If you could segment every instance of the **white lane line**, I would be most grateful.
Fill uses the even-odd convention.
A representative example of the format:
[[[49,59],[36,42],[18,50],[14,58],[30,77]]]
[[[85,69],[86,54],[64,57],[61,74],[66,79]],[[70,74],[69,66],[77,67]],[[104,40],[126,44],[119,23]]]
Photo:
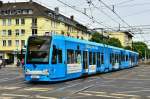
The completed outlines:
[[[139,90],[135,91],[129,91],[117,92],[118,93],[133,93],[146,91],[150,91],[150,90]]]
[[[48,99],[58,99],[54,97],[48,97],[44,96],[36,95],[35,98]]]
[[[94,95],[96,96],[108,98],[119,99],[123,99],[124,97],[113,96],[107,95],[103,95],[97,94],[99,95]]]
[[[144,81],[145,80],[146,81],[150,81],[150,79],[134,79],[122,78],[113,78],[103,77],[104,79],[117,80],[128,80],[133,81],[131,80],[140,81]]]
[[[115,96],[119,96],[132,97],[139,97],[141,96],[135,95],[124,94],[112,93],[110,94]]]
[[[1,97],[0,95],[0,99],[15,99],[15,97]]]
[[[29,97],[29,95],[25,95],[17,94],[4,94],[6,93],[2,94],[2,96],[8,96],[21,97]]]
[[[5,79],[0,79],[0,82],[6,81],[10,79],[8,78],[3,78]]]
[[[86,93],[77,93],[81,95],[92,96],[92,94]]]
[[[1,81],[0,79],[0,83],[13,80],[21,78],[22,77],[15,77],[17,78],[9,79],[10,78],[6,79],[5,79]]]
[[[6,90],[4,89],[8,90],[12,90],[17,89],[22,87],[14,87],[4,86],[0,86],[0,90]]]
[[[83,91],[86,92],[91,93],[102,94],[106,94],[108,93],[101,91],[103,92],[93,91]]]
[[[23,90],[30,91],[44,91],[42,92],[46,91],[53,90],[53,88],[26,88]]]

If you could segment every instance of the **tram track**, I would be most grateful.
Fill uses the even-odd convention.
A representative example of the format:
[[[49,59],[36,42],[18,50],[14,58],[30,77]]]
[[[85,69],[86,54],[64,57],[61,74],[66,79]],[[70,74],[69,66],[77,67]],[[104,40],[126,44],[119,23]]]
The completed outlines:
[[[58,93],[65,92],[65,91],[69,93],[65,94],[65,96],[61,97],[61,96],[58,98],[65,99],[71,97],[73,95],[78,94],[78,93],[89,89],[90,88],[97,86],[97,84],[106,84],[106,85],[118,79],[112,79],[108,81],[110,82],[106,82],[104,81],[109,80],[107,79],[104,77],[109,75],[101,74],[97,74],[95,79],[94,77],[93,79],[93,76],[91,76],[85,79],[83,78],[81,78],[69,81],[61,82],[56,84],[52,84],[49,86],[46,85],[49,85],[50,84],[45,85],[48,86],[46,87],[51,89],[49,90],[42,92],[34,92],[39,94],[38,95],[49,94],[49,95],[52,94]],[[10,86],[15,86],[20,87],[13,91],[13,93],[16,93],[28,88],[40,87],[39,85],[43,85],[39,83],[40,84],[36,84],[26,83],[25,81],[23,82],[19,82],[14,84],[10,84]],[[122,72],[117,73],[116,71],[117,74],[113,74],[116,75],[113,77],[117,78],[121,76],[125,76],[130,75],[130,72],[132,72],[128,70],[122,73]],[[32,97],[30,98],[36,98],[36,95],[28,95]],[[11,91],[10,89],[8,93]],[[52,89],[53,87],[53,90],[50,90]],[[60,87],[59,85],[60,83]],[[74,83],[75,82],[77,83]],[[71,91],[72,90],[74,91]]]

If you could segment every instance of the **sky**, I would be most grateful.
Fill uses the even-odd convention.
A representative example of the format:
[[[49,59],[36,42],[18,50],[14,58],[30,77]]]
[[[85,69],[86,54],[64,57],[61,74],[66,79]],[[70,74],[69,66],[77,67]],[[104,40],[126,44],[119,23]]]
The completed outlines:
[[[55,7],[59,7],[60,13],[64,15],[70,17],[68,16],[74,15],[75,20],[77,20],[77,21],[91,29],[96,28],[104,28],[107,30],[115,30],[119,29],[119,25],[120,23],[120,27],[128,27],[126,28],[120,28],[123,30],[131,30],[134,32],[134,36],[133,40],[136,41],[144,41],[149,47],[150,45],[150,32],[149,34],[150,28],[150,19],[149,21],[150,15],[150,0],[33,0],[31,1],[37,2],[51,9],[54,9]],[[28,0],[1,0],[4,2],[26,2],[30,0]],[[69,7],[63,4],[64,3],[72,7],[72,8]],[[73,10],[75,9],[79,11],[77,11]]]

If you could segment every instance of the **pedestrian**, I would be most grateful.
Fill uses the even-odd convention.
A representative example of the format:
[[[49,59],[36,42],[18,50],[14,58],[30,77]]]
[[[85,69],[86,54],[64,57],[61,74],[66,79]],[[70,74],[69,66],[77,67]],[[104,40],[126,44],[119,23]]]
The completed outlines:
[[[2,62],[3,67],[7,66],[6,65],[6,61],[7,60],[3,59]]]
[[[1,58],[0,61],[0,70],[2,67],[2,63],[3,63]]]
[[[20,65],[20,60],[18,58],[17,62],[16,66],[17,65],[18,68]]]
[[[22,58],[21,63],[22,67],[24,67],[24,58]]]

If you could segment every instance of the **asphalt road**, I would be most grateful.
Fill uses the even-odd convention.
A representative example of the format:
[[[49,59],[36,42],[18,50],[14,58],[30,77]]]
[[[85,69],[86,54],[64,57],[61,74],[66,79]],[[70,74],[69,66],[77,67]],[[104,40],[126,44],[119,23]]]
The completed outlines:
[[[12,67],[2,68],[0,71],[0,99],[150,99],[150,70],[150,66],[148,65],[140,65],[140,66],[124,70],[104,74],[100,74],[96,75],[86,78],[82,78],[69,81],[62,82],[54,84],[46,83],[29,83],[25,81],[24,82],[23,76],[20,69],[18,68],[10,68]]]

